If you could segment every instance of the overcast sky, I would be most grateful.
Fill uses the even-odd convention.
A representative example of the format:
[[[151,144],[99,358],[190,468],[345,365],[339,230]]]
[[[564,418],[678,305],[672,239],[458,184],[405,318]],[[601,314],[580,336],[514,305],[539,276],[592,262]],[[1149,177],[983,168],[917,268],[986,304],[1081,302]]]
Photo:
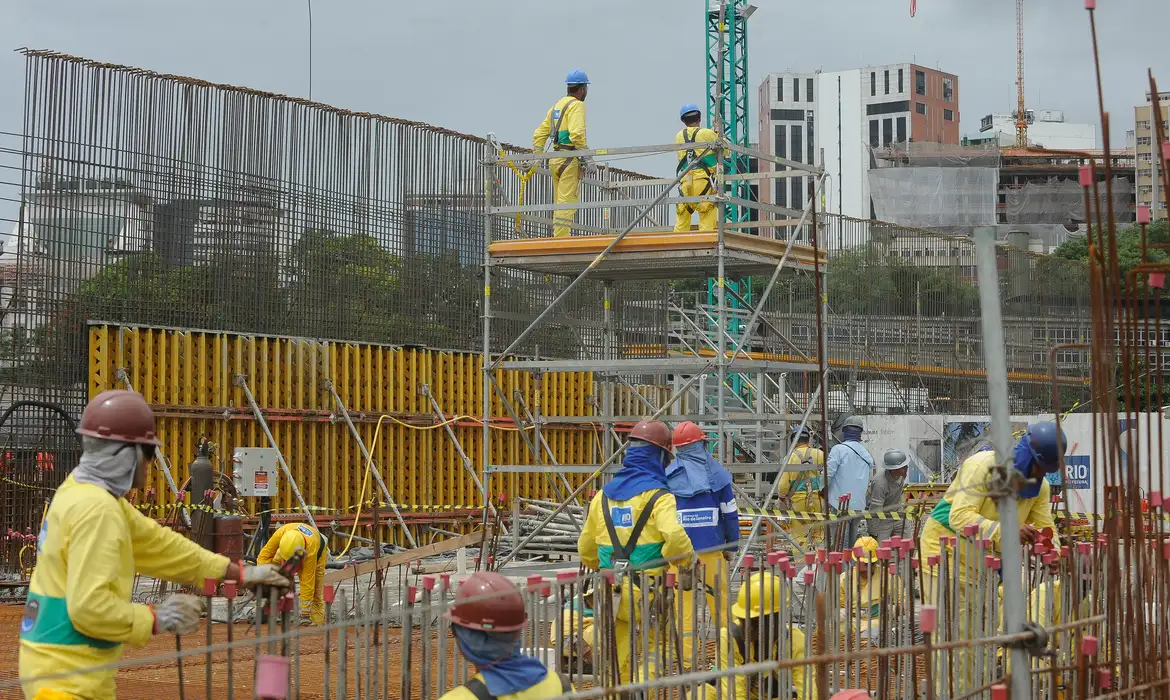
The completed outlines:
[[[533,128],[563,89],[564,74],[573,67],[586,69],[593,83],[589,97],[589,141],[595,147],[661,142],[674,136],[680,103],[704,103],[704,0],[514,0],[505,3],[480,0],[316,0],[313,4],[313,98],[345,108],[419,120],[474,134],[494,132],[506,141],[527,145]],[[12,0],[4,3],[0,48],[33,47],[298,96],[309,94],[307,0]],[[976,133],[982,114],[1010,111],[1015,103],[1015,37],[1013,0],[919,0],[917,18],[909,18],[909,0],[754,0],[761,7],[749,21],[752,115],[756,88],[767,72],[788,70],[831,70],[912,60],[959,75],[962,133]],[[1099,123],[1087,15],[1080,0],[1029,0],[1026,15],[1026,87],[1029,107],[1064,110],[1069,121]],[[1106,108],[1112,112],[1115,140],[1133,127],[1133,105],[1144,100],[1148,66],[1170,91],[1170,56],[1164,39],[1170,20],[1169,0],[1100,0],[1098,14]],[[23,56],[3,50],[0,54],[0,131],[19,132],[22,118]],[[634,163],[633,169],[661,171],[661,163]],[[0,202],[0,219],[13,214]],[[12,137],[0,137],[0,145],[12,145]]]

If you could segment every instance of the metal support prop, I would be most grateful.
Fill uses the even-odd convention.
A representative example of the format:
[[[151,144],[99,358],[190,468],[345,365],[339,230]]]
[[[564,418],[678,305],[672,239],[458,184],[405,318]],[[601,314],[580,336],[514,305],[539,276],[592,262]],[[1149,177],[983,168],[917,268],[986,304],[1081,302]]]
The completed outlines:
[[[192,525],[188,508],[182,501],[178,487],[174,479],[172,471],[163,450],[159,449],[155,451],[155,457],[162,469],[166,481],[176,499],[179,511],[185,526],[191,529]],[[117,376],[130,391],[135,391],[125,368],[117,368]]]
[[[996,461],[1004,472],[1012,451],[1011,438],[1010,407],[1008,397],[1006,354],[999,296],[999,282],[996,264],[995,239],[996,230],[992,227],[980,227],[975,230],[975,238],[984,350]],[[1005,478],[997,495],[997,508],[999,512],[1004,600],[1004,635],[1025,632],[1026,616],[1022,578],[1022,557],[1016,492],[1010,480]],[[1018,644],[1011,647],[1011,696],[1015,698],[1031,698],[1030,654]]]
[[[292,489],[298,503],[306,515],[312,528],[319,530],[312,515],[311,510],[304,500],[281,450],[259,408],[247,382],[245,375],[241,374],[235,374],[234,379],[235,385],[242,388],[256,419],[259,423],[270,444],[276,451],[278,461]]]
[[[455,447],[463,465],[480,491],[490,512],[495,515],[497,510],[492,503],[484,483],[475,472],[474,466],[467,455],[449,423],[445,418],[438,403],[429,389],[429,385],[423,384],[420,392],[427,397],[437,418],[443,426],[446,433]]]
[[[412,548],[417,548],[418,544],[407,526],[393,497],[385,483],[377,464],[376,465],[362,438],[356,429],[345,405],[337,392],[332,380],[327,378],[324,382],[325,386],[331,395],[351,434],[358,444],[362,455],[370,466],[370,470],[378,484],[387,502],[394,514]],[[374,527],[378,526],[377,518]]]

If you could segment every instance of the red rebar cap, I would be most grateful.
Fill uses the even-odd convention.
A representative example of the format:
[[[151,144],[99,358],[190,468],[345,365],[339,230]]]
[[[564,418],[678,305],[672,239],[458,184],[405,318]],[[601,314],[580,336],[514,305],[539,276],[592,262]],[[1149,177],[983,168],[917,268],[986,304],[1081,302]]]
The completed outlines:
[[[904,554],[908,555],[913,550],[914,544],[914,540],[906,538],[901,541],[901,549]]]
[[[1106,668],[1098,669],[1098,687],[1103,690],[1110,688],[1112,684],[1111,669]]]
[[[888,566],[888,572],[890,576],[897,576],[897,565],[891,562]]]
[[[1007,700],[1008,696],[1007,686],[1004,684],[996,684],[991,687],[991,696],[992,700]],[[1094,0],[1087,0],[1087,2],[1091,2]]]
[[[804,585],[812,585],[815,579],[815,572],[810,570],[806,570],[803,575]]]
[[[1032,549],[1032,553],[1034,556],[1041,557],[1046,553],[1047,549],[1046,545],[1042,542],[1037,542]]]
[[[412,585],[408,587],[407,596],[407,601],[412,604],[417,602],[418,598],[418,592],[417,587]]]
[[[944,548],[944,549],[950,545],[950,541],[951,537],[948,535],[941,535],[939,539],[940,548]]]
[[[1091,550],[1091,543],[1087,542],[1077,542],[1077,552],[1083,555],[1089,554]]]
[[[1078,175],[1079,185],[1082,187],[1090,187],[1093,183],[1093,176],[1091,166],[1081,166],[1078,170]],[[1088,5],[1088,0],[1087,0],[1086,5]]]
[[[973,524],[963,527],[963,535],[966,537],[972,537],[976,535],[978,531],[978,526]]]
[[[911,568],[916,570],[919,566],[919,558],[915,556],[910,558]]]
[[[919,624],[921,631],[928,633],[933,633],[937,627],[937,607],[933,606],[924,606],[920,609]]]
[[[526,581],[529,592],[535,592],[539,590],[541,586],[540,585],[543,581],[542,575],[536,574],[530,574]]]
[[[1050,551],[1044,555],[1043,560],[1043,564],[1050,565],[1058,561],[1059,557],[1055,552]]]
[[[954,535],[949,536],[949,546],[953,548],[958,545],[958,537]]]
[[[811,551],[805,553],[804,557],[805,565],[809,566],[813,565],[816,561],[816,553]]]
[[[882,546],[878,548],[877,553],[877,557],[879,560],[886,561],[891,558],[891,552],[890,548]]]
[[[752,554],[745,554],[743,558],[743,569],[748,570],[753,568],[755,564],[755,556]]]
[[[450,575],[445,573],[440,575],[440,590],[445,591],[450,589]]]
[[[927,564],[931,567],[935,567],[939,565],[940,561],[940,555],[929,555],[927,559]]]
[[[782,552],[774,551],[767,554],[767,562],[769,566],[777,566],[781,560],[782,556]]]
[[[998,571],[1001,567],[1002,561],[999,557],[994,557],[991,567],[993,571],[994,570]]]
[[[1066,545],[1061,547],[1060,552],[1060,556],[1063,558],[1069,558],[1071,554],[1071,548]]]
[[[226,599],[234,599],[237,595],[237,583],[234,581],[226,580],[223,585],[223,594]]]
[[[841,552],[834,551],[829,553],[829,563],[832,565],[839,565],[843,560],[843,556]]]
[[[1151,491],[1149,494],[1149,502],[1150,506],[1155,508],[1163,506],[1163,499],[1162,495],[1160,491]]]
[[[213,578],[205,578],[203,584],[203,595],[209,597],[215,596],[218,585],[218,581]]]
[[[827,551],[822,548],[817,550],[816,551],[816,561],[819,563],[825,563],[827,560]]]
[[[278,602],[278,611],[282,613],[287,612],[291,612],[293,608],[293,602],[292,593],[282,595]]]
[[[1082,638],[1081,649],[1081,654],[1088,656],[1095,656],[1098,652],[1098,640],[1097,636],[1087,635]]]
[[[573,582],[577,577],[577,573],[573,571],[562,571],[557,573],[557,582],[561,584],[565,584]]]
[[[323,587],[323,594],[324,602],[328,604],[332,604],[334,602],[336,594],[336,590],[335,586],[331,585],[327,585]]]
[[[1170,160],[1170,141],[1162,143],[1162,154],[1163,160]]]
[[[422,577],[421,583],[424,590],[429,591],[433,590],[435,585],[435,580],[433,576],[428,575]]]
[[[986,554],[984,557],[984,563],[988,568],[992,568],[995,559],[994,555]]]
[[[1162,551],[1164,559],[1170,560],[1170,541],[1166,541],[1162,543]]]
[[[665,584],[667,588],[674,588],[676,584],[676,572],[667,572],[665,576]]]
[[[1147,205],[1139,205],[1136,209],[1136,222],[1139,224],[1149,224],[1151,220],[1151,208]]]
[[[854,556],[854,549],[847,549],[842,552],[844,562],[849,563],[853,560]]]
[[[895,548],[899,547],[902,540],[901,536],[892,536],[887,540],[885,544],[891,548]]]

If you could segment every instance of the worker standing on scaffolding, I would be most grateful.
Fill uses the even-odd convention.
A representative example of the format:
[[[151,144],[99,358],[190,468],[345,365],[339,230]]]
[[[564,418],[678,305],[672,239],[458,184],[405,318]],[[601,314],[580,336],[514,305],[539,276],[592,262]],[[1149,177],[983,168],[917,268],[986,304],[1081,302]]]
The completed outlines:
[[[668,485],[675,498],[679,520],[687,534],[702,566],[702,584],[707,593],[708,610],[713,610],[716,604],[713,593],[718,579],[720,591],[728,591],[727,568],[736,551],[740,536],[740,522],[730,472],[709,453],[706,435],[695,422],[686,421],[677,426],[673,433],[674,458],[667,470]],[[684,590],[682,594],[682,611],[680,617],[684,666],[689,667],[697,641],[694,634],[693,590]]]
[[[578,552],[584,567],[611,571],[613,576],[613,592],[595,591],[598,603],[606,609],[598,614],[607,653],[602,655],[601,668],[615,668],[623,682],[657,677],[657,670],[649,658],[639,659],[637,649],[643,646],[654,649],[653,641],[659,634],[641,616],[642,594],[653,597],[658,580],[667,562],[689,570],[694,554],[693,546],[678,519],[675,497],[669,492],[665,469],[671,457],[672,438],[671,429],[660,421],[642,420],[629,433],[629,443],[623,455],[622,467],[592,500],[578,543]],[[641,661],[646,669],[637,669]]]
[[[981,561],[968,561],[966,542],[961,541],[967,527],[973,531],[972,538],[989,542],[992,554],[1000,551],[1001,534],[996,498],[996,458],[994,450],[981,450],[966,459],[961,465],[953,481],[925,524],[919,541],[920,561],[943,553],[939,538],[960,535],[959,546],[953,549],[948,546],[945,554],[958,578],[957,588],[949,593],[954,611],[965,611],[969,587],[974,584]],[[1051,512],[1050,487],[1045,475],[1058,470],[1061,457],[1067,448],[1067,437],[1051,422],[1041,422],[1030,425],[1015,447],[1010,457],[1017,497],[1021,542],[1034,543],[1046,529],[1052,533],[1054,546],[1060,546]],[[956,650],[956,682],[956,693],[972,686],[970,659],[960,650]],[[929,603],[939,599],[940,581],[935,570],[927,575],[923,597]],[[956,614],[960,638],[967,638],[967,615]]]
[[[910,459],[902,449],[888,449],[883,456],[883,468],[877,471],[870,483],[867,494],[866,510],[881,512],[867,520],[867,533],[881,543],[893,536],[903,536],[905,531],[905,521],[901,512],[897,512],[904,502],[904,487]]]
[[[823,485],[822,476],[824,464],[824,454],[822,450],[811,445],[811,430],[806,426],[799,426],[792,431],[792,441],[795,443],[788,461],[788,465],[807,465],[808,469],[804,471],[791,471],[787,469],[781,474],[776,491],[778,496],[786,501],[786,507],[796,511],[810,514],[824,514],[822,494]],[[790,526],[789,532],[795,542],[800,546],[807,549],[814,545],[810,540],[811,525],[805,523],[795,523]]]
[[[450,622],[459,651],[476,669],[476,673],[468,682],[441,695],[441,700],[538,700],[556,697],[573,691],[566,678],[546,668],[540,660],[520,654],[521,634],[528,621],[523,598],[515,585],[500,573],[481,571],[473,574],[461,584],[452,608],[442,616]]]
[[[329,553],[325,537],[310,525],[302,523],[289,523],[278,528],[263,547],[257,559],[258,563],[281,565],[300,550],[305,554],[298,574],[300,590],[300,618],[302,624],[320,625],[325,623],[324,580]]]
[[[678,151],[676,173],[682,173],[684,169],[693,164],[691,170],[684,175],[678,188],[682,197],[703,196],[712,193],[712,181],[717,163],[716,155],[710,144],[717,140],[717,134],[711,129],[701,127],[702,113],[696,104],[685,104],[680,109],[680,118],[685,127],[676,135],[675,144],[690,146],[685,150]],[[694,203],[680,203],[676,205],[676,231],[683,232],[691,230],[692,213],[697,212],[699,216],[698,231],[715,231],[718,226],[718,214],[715,202]]]
[[[567,92],[547,113],[545,118],[533,133],[532,149],[537,152],[587,150],[585,102],[590,81],[583,70],[572,70],[566,78]],[[594,168],[592,158],[553,158],[547,162],[551,173],[554,193],[554,204],[578,203],[580,183],[583,170]],[[556,223],[553,228],[553,237],[569,237],[574,216],[574,210],[555,210],[552,217]]]
[[[827,494],[829,507],[835,510],[848,509],[863,509],[870,479],[875,467],[873,458],[861,442],[864,424],[860,416],[850,416],[843,421],[841,429],[842,441],[831,448],[827,468],[828,487]],[[843,533],[838,536],[837,547],[853,542],[857,539],[858,521],[851,519],[843,525]]]
[[[807,659],[806,637],[796,625],[786,624],[784,610],[790,608],[783,580],[769,572],[752,573],[747,582],[739,588],[731,613],[732,622],[718,631],[717,668],[726,670],[747,664],[788,658]],[[800,700],[812,700],[818,697],[815,679],[811,668],[799,666],[791,669],[791,683],[787,679],[787,673],[728,675],[708,684],[705,693],[707,700],[763,700],[794,697]]]
[[[98,394],[84,409],[79,430],[83,451],[79,463],[54,494],[42,524],[38,540],[38,561],[30,582],[20,633],[19,672],[24,695],[31,700],[113,699],[116,693],[114,664],[123,656],[123,645],[144,646],[158,633],[191,634],[197,630],[203,607],[202,598],[183,594],[172,595],[154,607],[130,602],[136,573],[187,586],[201,586],[206,579],[239,581],[244,587],[267,586],[287,587],[290,583],[273,566],[244,566],[203,548],[141,513],[124,498],[131,489],[143,487],[156,450],[160,445],[153,412],[140,393],[114,389]],[[63,673],[74,675],[41,680],[43,676]]]

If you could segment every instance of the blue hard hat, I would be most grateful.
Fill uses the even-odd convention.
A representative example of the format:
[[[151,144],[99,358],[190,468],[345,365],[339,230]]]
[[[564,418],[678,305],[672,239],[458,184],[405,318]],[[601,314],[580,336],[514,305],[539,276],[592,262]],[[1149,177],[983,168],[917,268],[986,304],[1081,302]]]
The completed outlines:
[[[1058,430],[1055,423],[1046,421],[1033,424],[1027,428],[1025,435],[1026,443],[1033,459],[1037,463],[1048,472],[1054,472],[1059,470],[1060,459],[1067,450],[1067,438],[1063,431]]]
[[[799,425],[791,429],[791,439],[796,439],[802,436],[806,438],[810,437],[812,433],[808,426],[801,426]]]
[[[565,81],[567,85],[588,85],[590,82],[586,73],[583,70],[577,69],[570,72],[567,76]]]
[[[680,118],[685,118],[688,114],[696,113],[694,114],[701,114],[701,110],[696,104],[692,104],[688,103],[681,106],[679,114]]]

